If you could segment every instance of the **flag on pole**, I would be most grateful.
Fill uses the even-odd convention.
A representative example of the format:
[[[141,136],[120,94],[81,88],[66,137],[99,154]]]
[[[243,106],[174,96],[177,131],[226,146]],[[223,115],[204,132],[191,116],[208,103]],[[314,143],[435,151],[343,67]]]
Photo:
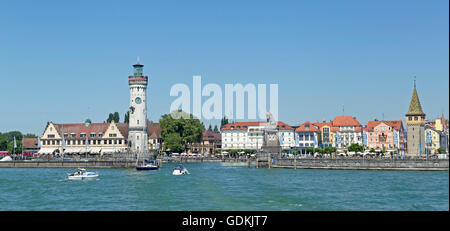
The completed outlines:
[[[63,133],[62,140],[62,148],[65,149],[66,143],[65,142],[64,135]]]
[[[17,148],[16,139],[14,135],[14,148]]]
[[[88,137],[86,135],[86,148],[90,148],[89,147]]]
[[[39,149],[41,146],[40,137],[38,137],[38,141],[37,146]]]

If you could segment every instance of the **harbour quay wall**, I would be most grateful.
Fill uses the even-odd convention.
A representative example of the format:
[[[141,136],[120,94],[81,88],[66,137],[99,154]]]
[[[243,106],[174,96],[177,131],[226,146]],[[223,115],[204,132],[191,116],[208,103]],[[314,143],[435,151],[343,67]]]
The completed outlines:
[[[263,167],[278,168],[287,168],[310,169],[326,169],[371,170],[408,170],[439,171],[449,171],[449,159],[416,160],[388,159],[295,159],[274,159],[269,163],[268,163]]]
[[[16,161],[0,162],[0,168],[134,168],[136,161],[53,161]]]
[[[120,158],[116,159],[112,158],[102,160],[100,159],[90,159],[82,161],[78,160],[69,161],[53,160],[42,160],[24,161],[20,160],[0,162],[0,168],[135,168],[136,164],[136,160],[131,158],[127,159]],[[162,164],[169,163],[192,163],[225,162],[247,162],[247,159],[239,159],[231,158],[227,159],[209,158],[171,158],[167,159],[161,159]]]

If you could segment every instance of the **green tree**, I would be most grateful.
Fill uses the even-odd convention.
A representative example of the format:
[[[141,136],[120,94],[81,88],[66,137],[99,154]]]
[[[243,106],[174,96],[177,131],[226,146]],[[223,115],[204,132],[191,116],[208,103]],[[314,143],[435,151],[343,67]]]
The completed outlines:
[[[4,133],[0,133],[0,150],[3,151],[7,151],[10,153],[20,153],[22,149],[22,140],[23,136],[21,132],[17,131],[12,131],[10,132]],[[16,141],[16,148],[14,148],[14,137]],[[29,135],[33,135],[31,134],[26,134]]]
[[[24,138],[37,138],[37,136],[36,135],[31,133],[26,133],[28,134],[24,135]]]
[[[212,131],[212,125],[210,124],[208,128],[208,131]]]
[[[309,147],[307,148],[306,149],[306,153],[310,154],[314,154],[314,150],[315,152],[314,148],[310,147]]]
[[[114,116],[112,113],[109,113],[109,115],[106,121],[107,123],[111,123],[112,120],[113,122]]]
[[[113,120],[115,123],[119,123],[120,119],[119,113],[117,112],[113,112],[115,113],[109,113],[108,118],[106,121],[107,123],[111,123]]]
[[[7,151],[8,149],[8,141],[7,137],[0,133],[0,151]]]
[[[230,157],[231,156],[237,156],[237,155],[239,151],[236,149],[233,149],[229,150]]]
[[[129,117],[130,111],[127,111],[125,114],[124,119],[124,123],[128,124],[129,122]]]
[[[360,153],[364,152],[364,147],[358,144],[354,144],[356,143],[352,144],[348,147],[348,151],[351,152]]]
[[[440,154],[445,154],[445,149],[442,147],[441,147],[436,151]]]
[[[171,150],[175,152],[180,152],[184,151],[185,147],[182,142],[182,137],[177,133],[169,133],[171,134],[167,134],[164,139],[164,145]]]
[[[224,116],[221,121],[221,127],[219,128],[223,128],[224,126],[225,125],[229,123],[228,118],[225,116]]]
[[[180,151],[180,146],[185,152],[188,144],[196,143],[200,142],[202,138],[203,126],[201,122],[191,114],[188,114],[180,110],[171,113],[163,115],[160,120],[161,130],[162,128],[161,135],[164,141],[166,147],[172,150]]]
[[[113,115],[113,119],[115,123],[119,123],[120,119],[119,113],[117,112],[116,111]]]
[[[215,124],[213,131],[215,132],[219,132],[218,126],[216,125]]]

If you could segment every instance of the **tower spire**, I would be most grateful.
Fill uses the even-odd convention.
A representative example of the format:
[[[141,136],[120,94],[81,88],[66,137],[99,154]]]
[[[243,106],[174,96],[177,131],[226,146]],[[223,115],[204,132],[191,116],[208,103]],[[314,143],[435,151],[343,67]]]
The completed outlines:
[[[416,81],[414,78],[414,86],[413,93],[410,104],[409,109],[407,113],[407,115],[425,115],[422,109],[420,101],[417,92],[416,85]]]

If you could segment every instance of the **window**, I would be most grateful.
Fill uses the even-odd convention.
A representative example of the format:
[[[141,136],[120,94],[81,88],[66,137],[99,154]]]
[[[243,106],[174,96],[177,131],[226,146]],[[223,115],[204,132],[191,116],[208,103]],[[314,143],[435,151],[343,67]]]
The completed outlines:
[[[48,135],[48,138],[55,138],[55,135]]]
[[[102,133],[98,133],[98,137],[102,137]]]
[[[416,117],[415,115],[414,120],[417,121],[418,119],[417,115]]]
[[[408,120],[409,119],[410,122],[412,120],[412,116],[409,116]]]
[[[93,138],[97,135],[95,133],[91,133],[90,136],[92,138]]]
[[[139,125],[139,120],[137,120],[137,124]]]
[[[81,133],[80,136],[80,138],[82,138],[86,137],[86,134],[85,133]]]
[[[68,136],[68,134],[66,133],[64,133],[64,138],[67,138]]]
[[[73,138],[77,135],[75,133],[71,133],[70,136],[72,138]]]

